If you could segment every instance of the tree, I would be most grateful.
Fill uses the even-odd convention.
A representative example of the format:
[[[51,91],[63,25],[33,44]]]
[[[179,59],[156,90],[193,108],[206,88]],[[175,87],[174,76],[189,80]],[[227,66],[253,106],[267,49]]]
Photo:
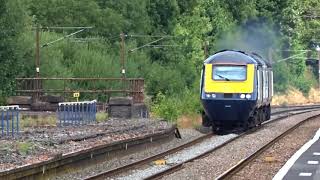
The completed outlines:
[[[0,82],[1,86],[0,91],[0,96],[4,96],[12,94],[14,91],[14,78],[18,76],[24,75],[28,68],[30,69],[29,62],[28,62],[31,58],[25,55],[30,55],[30,48],[27,47],[30,45],[26,38],[25,33],[30,31],[30,20],[27,13],[26,9],[22,1],[16,0],[0,0],[0,65]]]

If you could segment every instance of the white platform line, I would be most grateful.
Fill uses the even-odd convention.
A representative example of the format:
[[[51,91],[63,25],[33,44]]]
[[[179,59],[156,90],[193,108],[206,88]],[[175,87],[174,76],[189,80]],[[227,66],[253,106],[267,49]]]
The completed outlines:
[[[320,129],[318,129],[315,136],[309,141],[300,148],[285,164],[278,172],[273,178],[273,180],[282,180],[289,170],[294,164],[297,160],[304,152],[310,148],[310,146],[318,140],[320,136]]]
[[[320,156],[320,152],[314,152],[313,155],[318,156]]]
[[[312,173],[302,172],[298,174],[300,175],[298,176],[305,176],[303,177],[309,176],[307,177],[312,176]]]
[[[315,165],[320,163],[318,162],[320,161],[308,161],[307,164]]]

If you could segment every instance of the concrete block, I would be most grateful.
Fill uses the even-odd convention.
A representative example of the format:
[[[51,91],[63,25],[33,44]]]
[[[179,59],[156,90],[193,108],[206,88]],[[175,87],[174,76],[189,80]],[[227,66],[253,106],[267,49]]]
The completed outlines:
[[[109,104],[110,106],[117,105],[122,105],[120,106],[125,105],[132,105],[133,103],[133,98],[131,97],[111,97],[109,100]]]
[[[108,109],[109,113],[108,111],[110,117],[121,118],[131,118],[131,106],[110,106]]]
[[[132,107],[132,117],[135,118],[148,118],[149,116],[149,111],[147,107],[144,103],[136,103],[138,104],[133,104]]]
[[[31,110],[36,111],[56,111],[58,107],[58,104],[51,103],[47,102],[38,101],[34,103],[32,103],[31,108]]]
[[[40,100],[44,102],[55,103],[59,103],[64,101],[64,100],[62,96],[48,95],[43,95],[45,96],[41,96],[40,99]]]
[[[31,105],[32,103],[32,97],[30,96],[12,96],[7,99],[7,104],[12,105]]]

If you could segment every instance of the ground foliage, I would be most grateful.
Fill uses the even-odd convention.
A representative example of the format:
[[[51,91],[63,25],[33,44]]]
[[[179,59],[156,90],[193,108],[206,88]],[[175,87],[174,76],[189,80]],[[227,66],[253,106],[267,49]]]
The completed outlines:
[[[41,76],[49,77],[120,77],[119,50],[119,34],[123,31],[126,35],[126,65],[128,77],[142,77],[146,79],[146,93],[153,97],[153,109],[156,115],[164,116],[170,119],[175,119],[184,113],[194,113],[199,112],[200,106],[198,91],[200,69],[205,58],[203,46],[207,44],[209,54],[225,48],[234,48],[258,52],[265,57],[275,61],[295,55],[297,57],[283,62],[274,64],[275,78],[275,91],[280,92],[285,92],[289,86],[294,86],[306,94],[314,83],[314,75],[310,75],[305,64],[306,54],[299,55],[300,51],[279,51],[286,49],[293,50],[312,49],[307,58],[316,58],[314,39],[318,39],[320,19],[315,17],[320,15],[320,2],[316,0],[308,0],[304,1],[296,0],[186,0],[80,0],[0,0],[0,84],[0,98],[13,94],[15,77],[30,77],[34,76],[35,67],[34,62],[34,31],[31,27],[42,26],[92,26],[93,28],[77,35],[76,38],[88,38],[80,42],[73,38],[64,40],[41,49]],[[41,32],[41,45],[54,40],[75,31],[73,30],[48,30]],[[141,46],[156,40],[160,40],[155,45],[166,45],[161,47]],[[164,37],[153,37],[148,35],[158,35]],[[74,86],[86,86],[86,84],[80,84]]]

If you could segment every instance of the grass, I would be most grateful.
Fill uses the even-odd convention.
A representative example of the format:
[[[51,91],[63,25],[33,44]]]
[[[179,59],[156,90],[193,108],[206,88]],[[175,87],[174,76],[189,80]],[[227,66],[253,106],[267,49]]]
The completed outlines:
[[[108,114],[104,112],[98,112],[96,115],[96,119],[98,123],[107,121],[108,117]]]
[[[30,142],[17,142],[17,150],[18,150],[20,154],[25,156],[26,155],[31,151],[33,150],[34,144],[33,144]]]
[[[177,124],[179,128],[189,129],[192,128],[194,129],[199,127],[203,124],[202,123],[201,115],[195,114],[191,115],[184,115],[178,118],[177,120]]]
[[[309,92],[308,96],[304,96],[303,93],[294,88],[290,88],[286,94],[276,94],[273,96],[272,105],[298,105],[309,104],[320,103],[320,94],[319,89],[317,89],[311,88],[310,92]]]
[[[50,126],[56,126],[57,122],[57,117],[54,115],[50,116],[44,116],[36,118],[32,117],[22,117],[20,120],[19,126],[22,128],[27,127],[33,127]],[[104,112],[99,112],[96,114],[96,118],[97,122],[103,122],[107,120],[108,118],[108,114]]]
[[[2,143],[0,147],[0,151],[5,152],[9,152],[13,149],[12,144],[9,144],[5,142],[3,143]]]
[[[29,117],[22,117],[20,120],[20,127],[22,128],[27,127],[31,127],[48,126],[56,126],[57,119],[56,116],[46,116],[44,117],[35,118]]]

